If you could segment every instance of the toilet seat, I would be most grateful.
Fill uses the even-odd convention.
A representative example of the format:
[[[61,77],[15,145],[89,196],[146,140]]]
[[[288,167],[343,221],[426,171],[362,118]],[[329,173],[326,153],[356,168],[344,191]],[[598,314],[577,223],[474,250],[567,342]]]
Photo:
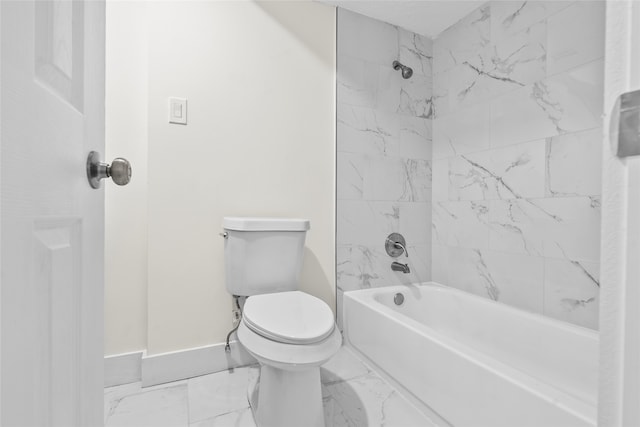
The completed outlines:
[[[280,343],[304,345],[316,343],[323,341],[333,333],[335,326],[333,314],[328,305],[318,298],[300,291],[291,291],[268,294],[256,295],[247,299],[243,312],[243,322],[250,330],[263,337]]]
[[[263,336],[253,331],[248,327],[246,322],[242,321],[239,326],[237,333],[238,339],[245,349],[261,363],[289,371],[300,371],[321,365],[333,357],[342,345],[342,336],[338,328],[334,329],[328,337],[319,342],[302,345],[277,342]]]

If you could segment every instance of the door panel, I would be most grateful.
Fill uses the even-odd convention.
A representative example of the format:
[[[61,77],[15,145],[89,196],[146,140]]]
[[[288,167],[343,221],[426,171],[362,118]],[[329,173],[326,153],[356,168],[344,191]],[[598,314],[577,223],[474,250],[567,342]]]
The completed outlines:
[[[85,175],[85,161],[90,150],[104,152],[104,3],[99,1],[4,1],[0,2],[1,78],[0,237],[1,288],[0,297],[0,413],[2,425],[65,426],[102,425],[104,189],[91,190]]]
[[[37,295],[35,305],[38,315],[38,335],[42,337],[40,353],[43,357],[42,371],[38,375],[41,382],[40,388],[43,399],[43,410],[47,412],[46,419],[52,420],[52,425],[79,426],[79,412],[76,402],[79,402],[80,363],[80,346],[79,313],[81,285],[81,222],[75,219],[52,221],[36,221],[34,231],[33,256],[30,268],[33,274],[33,285]]]

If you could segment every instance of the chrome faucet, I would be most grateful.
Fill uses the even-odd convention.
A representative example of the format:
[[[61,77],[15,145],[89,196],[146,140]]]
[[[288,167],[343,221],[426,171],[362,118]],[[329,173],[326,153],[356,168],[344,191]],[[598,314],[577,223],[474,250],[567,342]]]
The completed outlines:
[[[409,273],[410,273],[410,269],[408,265],[409,264],[404,264],[397,262],[394,261],[391,265],[391,269],[394,271],[399,271],[406,274]]]

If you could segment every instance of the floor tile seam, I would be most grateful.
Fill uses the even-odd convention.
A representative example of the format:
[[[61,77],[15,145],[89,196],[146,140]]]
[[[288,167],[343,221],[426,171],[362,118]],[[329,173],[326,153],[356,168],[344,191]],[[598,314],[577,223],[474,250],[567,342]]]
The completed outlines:
[[[210,417],[194,421],[193,422],[189,421],[189,425],[193,424],[207,421],[216,419],[216,418],[235,413],[239,413],[248,409],[251,410],[250,406],[245,406],[247,407],[244,407],[233,410],[227,412],[221,413],[212,417]]]
[[[243,400],[246,406],[237,407],[230,409],[225,412],[220,413],[213,416],[206,417],[204,418],[192,419],[191,410],[191,387],[187,387],[187,408],[188,420],[189,424],[197,423],[212,419],[228,414],[241,411],[250,408],[250,403],[247,397]],[[197,376],[193,378],[198,378]]]
[[[109,399],[108,403],[110,408],[115,410],[120,404],[123,400],[135,396],[139,396],[150,393],[158,391],[162,391],[170,389],[177,389],[183,386],[186,386],[186,384],[178,384],[180,385],[175,385],[167,387],[156,388],[149,390],[145,390],[142,388],[134,392],[128,393],[123,395],[119,395],[113,398]],[[115,401],[116,405],[112,407],[112,405]],[[112,413],[111,409],[109,413]]]
[[[321,385],[325,386],[329,386],[344,382],[348,382],[354,380],[360,379],[364,377],[368,376],[372,374],[376,374],[377,376],[377,373],[371,370],[368,370],[368,372],[351,377],[346,378],[342,378],[334,380],[326,381],[322,381]]]
[[[191,424],[191,410],[190,406],[191,398],[191,393],[190,391],[191,387],[189,387],[190,382],[187,379],[186,388],[186,399],[187,419],[187,425],[190,426]]]

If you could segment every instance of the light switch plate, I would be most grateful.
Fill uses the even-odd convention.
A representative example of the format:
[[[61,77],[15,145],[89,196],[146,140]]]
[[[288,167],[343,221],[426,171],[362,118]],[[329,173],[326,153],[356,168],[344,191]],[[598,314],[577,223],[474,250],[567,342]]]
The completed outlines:
[[[169,123],[180,124],[187,125],[187,99],[183,98],[170,97],[168,99],[169,119]]]

